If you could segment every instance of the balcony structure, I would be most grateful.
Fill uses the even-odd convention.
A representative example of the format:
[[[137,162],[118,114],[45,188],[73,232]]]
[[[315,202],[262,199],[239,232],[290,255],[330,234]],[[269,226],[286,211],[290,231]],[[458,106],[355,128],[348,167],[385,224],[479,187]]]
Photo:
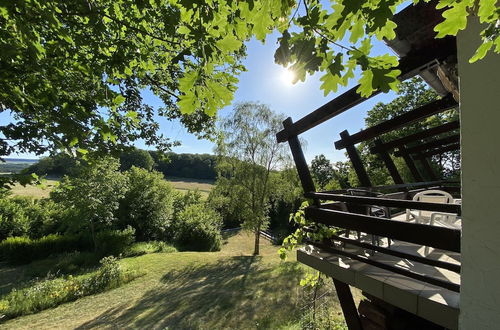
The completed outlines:
[[[412,199],[417,193],[432,189],[446,192],[461,202],[461,183],[441,180],[433,170],[428,158],[460,149],[460,122],[454,121],[394,140],[386,140],[384,134],[418,122],[436,114],[458,107],[457,42],[455,38],[434,39],[433,27],[442,19],[433,2],[409,7],[394,17],[398,23],[397,40],[389,44],[400,56],[401,81],[420,74],[442,96],[439,100],[431,102],[404,114],[353,134],[343,131],[334,143],[336,149],[345,149],[361,185],[355,189],[317,192],[297,136],[367,100],[356,93],[357,86],[349,90],[296,122],[289,118],[284,122],[284,129],[277,134],[277,140],[289,144],[305,195],[314,202],[306,209],[305,216],[314,223],[337,228],[337,235],[320,241],[309,240],[298,252],[298,260],[332,277],[349,329],[418,328],[458,328],[460,311],[461,263],[461,203],[441,203]],[[372,152],[380,157],[394,181],[394,185],[374,187],[355,146],[362,142],[370,143]],[[453,223],[420,223],[406,220],[406,209],[454,219]],[[414,179],[412,183],[405,183],[393,161],[393,157],[402,157]],[[349,286],[360,288],[369,300],[356,307],[353,301]],[[314,232],[318,227],[314,225],[307,229]],[[410,30],[404,23],[413,22]]]

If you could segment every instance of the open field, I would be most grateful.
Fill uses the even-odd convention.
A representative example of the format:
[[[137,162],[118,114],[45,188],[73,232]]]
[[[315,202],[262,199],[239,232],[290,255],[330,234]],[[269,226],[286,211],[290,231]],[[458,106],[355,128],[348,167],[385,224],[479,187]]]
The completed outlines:
[[[168,177],[167,179],[177,190],[185,192],[189,190],[193,190],[198,189],[204,197],[207,197],[214,185],[214,182],[210,180],[193,179],[187,178]]]
[[[12,188],[13,195],[18,196],[30,196],[36,198],[44,198],[49,197],[50,192],[55,186],[60,179],[56,178],[52,178],[50,179],[46,179],[43,185],[31,185],[23,186],[18,184]],[[182,192],[198,189],[202,195],[202,196],[206,198],[213,187],[213,182],[208,180],[203,180],[184,178],[169,178],[167,179],[174,187],[174,188]]]
[[[28,185],[24,186],[17,184],[13,187],[11,191],[14,196],[28,196],[36,198],[45,198],[49,197],[51,190],[56,186],[60,179],[55,178],[51,179],[45,179],[42,185]]]
[[[294,261],[281,262],[277,254],[277,248],[265,240],[261,240],[261,256],[256,257],[251,255],[253,238],[244,233],[240,233],[228,238],[222,250],[218,252],[184,252],[151,254],[138,257],[122,259],[120,263],[129,268],[142,270],[146,275],[122,287],[97,295],[85,297],[49,310],[11,320],[0,325],[0,328],[11,329],[97,328],[192,329],[299,329],[298,320],[303,303],[302,298],[302,289],[298,284],[305,271],[305,267]],[[339,329],[344,329],[340,308],[335,297],[327,300]],[[10,269],[10,278],[16,278],[16,269]]]

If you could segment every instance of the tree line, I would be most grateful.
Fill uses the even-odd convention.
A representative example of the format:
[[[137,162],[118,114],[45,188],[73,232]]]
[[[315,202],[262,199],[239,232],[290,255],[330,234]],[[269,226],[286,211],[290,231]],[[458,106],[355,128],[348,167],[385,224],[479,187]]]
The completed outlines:
[[[149,151],[138,149],[130,149],[119,154],[120,164],[120,168],[123,172],[129,169],[133,166],[149,170],[154,169],[162,173],[166,177],[178,177],[208,180],[215,180],[217,176],[216,167],[216,156],[209,154],[191,154],[187,153],[179,154],[171,152],[166,153],[162,153],[158,151]],[[74,176],[80,168],[78,164],[85,163],[85,161],[64,153],[59,153],[54,155],[42,158],[36,163],[23,170],[23,173],[28,174],[34,173],[40,176],[46,175],[50,176],[61,177],[67,175]]]

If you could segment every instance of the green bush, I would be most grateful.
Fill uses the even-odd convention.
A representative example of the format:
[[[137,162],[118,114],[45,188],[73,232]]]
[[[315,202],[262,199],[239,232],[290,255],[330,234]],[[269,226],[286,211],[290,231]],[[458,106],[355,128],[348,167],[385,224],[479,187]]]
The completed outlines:
[[[74,251],[91,250],[91,241],[87,236],[77,235],[65,235],[51,234],[38,239],[31,239],[27,237],[10,237],[0,242],[0,258],[13,264],[23,264],[28,263],[34,260],[45,258],[54,254],[59,254],[65,252]]]
[[[22,236],[27,235],[30,227],[30,221],[27,210],[33,202],[33,199],[22,197],[17,197],[13,198],[4,198],[0,199],[0,241],[11,236]]]
[[[108,255],[118,256],[124,252],[134,243],[135,239],[135,229],[129,226],[123,230],[107,230],[97,233],[96,238],[96,252],[101,256],[110,256]]]
[[[214,210],[208,207],[204,204],[194,204],[188,206],[179,214],[176,225],[176,232],[175,239],[178,245],[185,249],[197,251],[220,251],[222,238],[220,233],[222,222],[221,216]]]
[[[101,260],[101,265],[99,269],[92,273],[75,277],[71,276],[64,277],[31,282],[24,288],[17,290],[13,290],[8,294],[0,299],[0,319],[4,320],[18,316],[34,313],[45,309],[54,307],[63,303],[75,300],[81,297],[102,292],[119,286],[129,282],[138,276],[136,273],[123,270],[116,259],[113,257],[106,257]]]
[[[88,233],[75,235],[63,235],[53,234],[42,237],[38,239],[32,239],[28,237],[10,237],[0,242],[0,259],[13,264],[23,264],[48,257],[52,255],[60,254],[75,251],[91,251],[94,249],[92,239]],[[113,255],[117,256],[126,251],[134,241],[134,229],[129,227],[124,230],[108,230],[99,232],[96,236],[96,248],[95,252],[100,256],[104,256]]]
[[[134,244],[122,254],[126,257],[130,257],[153,253],[168,253],[177,252],[176,248],[162,241],[152,241],[148,242],[138,242]]]

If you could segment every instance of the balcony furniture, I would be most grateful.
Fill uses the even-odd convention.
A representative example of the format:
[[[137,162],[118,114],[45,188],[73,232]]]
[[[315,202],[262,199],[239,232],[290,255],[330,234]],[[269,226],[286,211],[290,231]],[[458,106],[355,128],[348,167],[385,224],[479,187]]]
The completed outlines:
[[[422,202],[438,203],[447,204],[451,204],[455,202],[451,194],[441,190],[436,190],[428,190],[417,193],[413,198],[413,201]],[[412,218],[414,218],[416,223],[424,223],[428,221],[431,225],[433,222],[433,214],[436,212],[422,210],[418,210],[406,209],[406,221],[408,221]],[[451,216],[454,214],[444,215],[444,213],[440,213],[440,215],[446,217]]]

